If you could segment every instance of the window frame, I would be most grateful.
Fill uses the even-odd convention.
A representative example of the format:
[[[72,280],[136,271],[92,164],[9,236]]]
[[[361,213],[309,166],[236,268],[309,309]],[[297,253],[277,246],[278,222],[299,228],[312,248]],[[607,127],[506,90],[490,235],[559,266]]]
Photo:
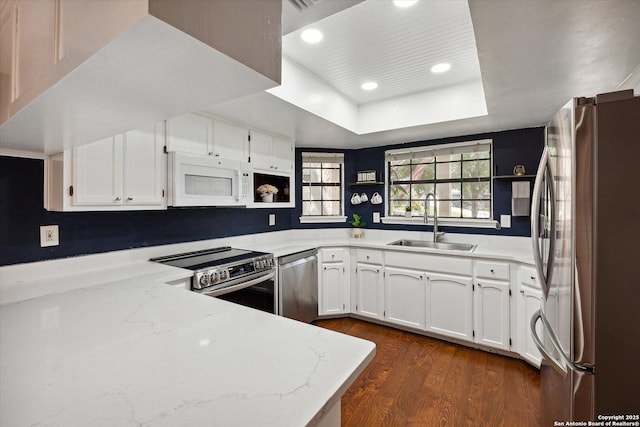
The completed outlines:
[[[317,223],[346,222],[345,209],[345,170],[344,153],[334,152],[303,152],[301,155],[301,175],[300,184],[301,188],[300,205],[300,215],[299,219],[300,223]],[[303,194],[305,185],[303,173],[305,167],[305,163],[340,163],[340,180],[339,185],[333,185],[339,187],[340,201],[340,215],[304,215],[303,213],[305,200]],[[315,183],[315,186],[322,186],[322,183]],[[308,183],[308,187],[312,187],[314,183]],[[325,200],[321,197],[320,202]]]
[[[438,179],[434,172],[434,180],[420,180],[416,182],[412,180],[406,182],[410,184],[431,184],[435,187],[439,183],[460,183],[460,204],[463,209],[465,200],[463,196],[464,190],[464,183],[475,182],[488,182],[490,187],[489,210],[489,218],[438,217],[438,224],[464,227],[497,228],[500,224],[494,219],[494,207],[495,209],[493,180],[494,174],[494,166],[493,139],[484,139],[454,143],[418,146],[406,149],[386,150],[384,162],[385,170],[385,215],[382,219],[382,223],[395,224],[424,224],[424,217],[418,216],[406,217],[392,214],[390,193],[391,179],[391,161],[396,160],[410,159],[424,157],[434,157],[434,169],[436,164],[442,164],[442,162],[435,162],[435,157],[439,155],[470,153],[489,150],[489,177],[466,179],[461,174],[460,178]],[[461,168],[466,160],[461,159],[459,161]],[[413,200],[409,194],[409,200]],[[448,198],[443,200],[452,200]]]

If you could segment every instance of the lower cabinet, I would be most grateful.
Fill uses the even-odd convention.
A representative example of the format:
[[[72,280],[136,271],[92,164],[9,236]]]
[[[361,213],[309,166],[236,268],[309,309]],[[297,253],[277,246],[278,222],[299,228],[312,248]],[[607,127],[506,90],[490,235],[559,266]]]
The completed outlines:
[[[383,295],[382,291],[383,277],[382,265],[374,265],[362,263],[356,263],[356,279],[357,293],[355,310],[357,314],[377,319],[383,319]]]
[[[530,327],[530,320],[534,313],[540,308],[542,300],[542,292],[537,282],[535,273],[533,269],[522,267],[520,271],[519,289],[517,295],[518,326],[517,333],[518,334],[517,351],[524,359],[537,366],[541,363],[542,357],[534,343]],[[536,325],[537,334],[541,337],[543,332],[541,322]]]
[[[473,341],[473,313],[472,303],[473,297],[472,278],[459,276],[431,273],[427,272],[427,314],[426,329],[435,333],[467,341]]]
[[[510,344],[509,340],[510,336],[509,321],[509,282],[504,282],[487,280],[485,279],[477,283],[474,287],[474,339],[476,343],[504,350],[509,350]]]
[[[384,273],[384,280],[385,320],[388,322],[420,329],[425,329],[426,315],[426,280],[423,272],[401,268],[387,267]]]
[[[318,309],[319,315],[332,315],[350,313],[350,308],[349,301],[350,293],[349,270],[349,251],[341,248],[328,248],[320,250],[319,287],[319,305]]]

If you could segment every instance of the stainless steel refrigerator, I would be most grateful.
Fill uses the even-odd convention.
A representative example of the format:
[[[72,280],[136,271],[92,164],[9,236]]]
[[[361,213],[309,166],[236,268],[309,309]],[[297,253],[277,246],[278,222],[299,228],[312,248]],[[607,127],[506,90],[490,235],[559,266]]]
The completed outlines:
[[[546,144],[537,174],[532,201],[532,239],[536,264],[543,291],[542,307],[531,319],[530,325],[534,340],[543,355],[541,370],[542,426],[553,426],[555,421],[598,421],[601,415],[629,415],[631,420],[640,413],[640,101],[631,90],[573,99],[561,109],[546,128]]]

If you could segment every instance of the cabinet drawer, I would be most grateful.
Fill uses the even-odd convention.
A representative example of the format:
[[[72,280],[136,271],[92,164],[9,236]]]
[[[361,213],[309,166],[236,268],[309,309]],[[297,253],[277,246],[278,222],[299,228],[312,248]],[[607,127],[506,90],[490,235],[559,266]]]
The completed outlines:
[[[472,276],[472,260],[470,259],[451,256],[442,256],[410,253],[406,252],[387,251],[385,254],[385,265],[392,266],[409,268],[420,271],[440,272],[450,274],[468,276]]]
[[[540,284],[538,278],[537,273],[535,269],[531,267],[526,267],[522,266],[519,270],[519,279],[521,283],[536,289],[541,289]]]
[[[365,250],[357,249],[357,261],[359,262],[375,264],[383,264],[383,255],[382,251]]]
[[[322,248],[321,251],[321,256],[322,262],[344,261],[346,254],[345,255],[346,250],[343,248]]]
[[[476,261],[476,277],[479,278],[491,279],[500,280],[509,280],[509,263],[496,262]]]

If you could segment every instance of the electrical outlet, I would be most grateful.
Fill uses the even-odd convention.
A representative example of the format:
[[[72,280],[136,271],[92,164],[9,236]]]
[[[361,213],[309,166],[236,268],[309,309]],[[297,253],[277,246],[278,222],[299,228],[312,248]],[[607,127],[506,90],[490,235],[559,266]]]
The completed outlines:
[[[373,215],[373,222],[376,223],[380,223],[380,212],[374,212]]]
[[[511,226],[511,216],[509,215],[500,215],[500,224],[501,228],[510,228]]]
[[[40,226],[40,243],[41,247],[46,247],[55,246],[59,245],[59,229],[58,225],[50,225],[46,226]]]
[[[275,214],[269,214],[269,226],[274,226],[276,222],[276,218]]]

